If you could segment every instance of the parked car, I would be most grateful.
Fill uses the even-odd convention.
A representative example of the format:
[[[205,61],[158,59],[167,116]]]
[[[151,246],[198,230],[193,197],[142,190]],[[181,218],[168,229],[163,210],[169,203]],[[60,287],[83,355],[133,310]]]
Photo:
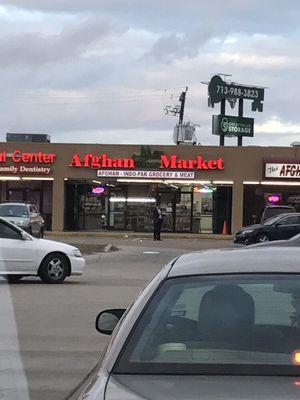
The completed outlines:
[[[300,299],[300,249],[294,248],[285,251],[281,248],[263,248],[254,252],[245,249],[208,251],[184,255],[168,265],[152,280],[129,309],[111,309],[103,311],[97,316],[96,327],[100,333],[112,336],[98,365],[88,376],[83,384],[69,396],[68,400],[177,399],[203,400],[214,399],[268,399],[293,400],[299,396],[299,387],[294,383],[299,381],[300,329],[299,309]],[[245,251],[251,253],[251,257],[245,257]]]
[[[255,223],[260,224],[273,217],[281,214],[292,213],[296,212],[296,211],[295,207],[291,206],[277,205],[268,205],[263,208],[258,214]]]
[[[44,221],[38,210],[36,206],[32,204],[21,202],[8,202],[0,204],[0,217],[5,219],[26,231],[33,236],[38,237],[43,237],[44,233]]]
[[[280,246],[287,247],[294,247],[292,246],[299,247],[300,249],[300,234],[298,234],[287,240],[279,240],[266,242],[250,245],[248,248],[266,247]]]
[[[292,214],[282,214],[278,216],[272,218],[268,220],[263,224],[258,224],[244,227],[237,231],[234,237],[234,243],[251,244],[271,241],[276,240],[283,240],[288,239],[294,236],[300,232],[300,213],[294,213]]]
[[[5,277],[9,283],[13,283],[18,281],[25,276],[39,276],[44,283],[62,283],[69,275],[81,275],[85,267],[85,261],[78,248],[66,244],[48,240],[35,238],[13,224],[0,217],[0,276]]]

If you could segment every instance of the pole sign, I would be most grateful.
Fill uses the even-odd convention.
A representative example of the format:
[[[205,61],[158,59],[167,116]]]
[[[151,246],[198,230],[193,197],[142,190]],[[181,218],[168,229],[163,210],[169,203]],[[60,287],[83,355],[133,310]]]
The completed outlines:
[[[252,100],[252,111],[256,111],[263,112],[264,88],[240,85],[237,85],[233,83],[226,83],[218,74],[212,77],[208,87],[208,91],[210,99],[210,102],[213,108],[215,103],[218,103],[225,99],[239,99]]]
[[[226,115],[213,115],[212,126],[212,133],[215,135],[222,135],[228,137],[237,137],[241,136],[254,137],[254,119],[252,118],[239,117]]]

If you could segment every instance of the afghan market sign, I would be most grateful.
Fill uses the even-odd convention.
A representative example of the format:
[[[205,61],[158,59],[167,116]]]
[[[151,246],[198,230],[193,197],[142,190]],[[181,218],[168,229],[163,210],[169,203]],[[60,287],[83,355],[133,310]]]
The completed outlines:
[[[265,178],[276,178],[295,179],[299,179],[300,177],[300,161],[298,162],[292,163],[266,162],[265,165]]]
[[[89,168],[101,170],[105,169],[128,170],[135,170],[136,167],[134,158],[113,158],[105,153],[98,155],[90,153],[85,154],[82,158],[78,153],[74,153],[71,161],[68,165],[69,167],[82,168]],[[224,170],[224,158],[211,159],[207,159],[199,155],[191,159],[183,159],[174,154],[168,155],[161,154],[159,161],[159,170]]]
[[[212,126],[212,133],[215,135],[223,135],[229,137],[243,136],[252,137],[254,136],[254,119],[252,118],[239,117],[226,115],[213,115]]]
[[[156,179],[195,179],[195,173],[190,171],[175,171],[153,170],[115,170],[103,169],[97,171],[97,177],[114,178],[133,178]]]

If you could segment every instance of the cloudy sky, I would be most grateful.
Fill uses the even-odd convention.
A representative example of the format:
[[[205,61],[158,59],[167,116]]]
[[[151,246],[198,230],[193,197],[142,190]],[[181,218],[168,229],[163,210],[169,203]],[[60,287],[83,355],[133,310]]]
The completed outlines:
[[[245,140],[245,144],[288,145],[293,141],[300,140],[300,98],[299,94],[300,46],[300,4],[298,0],[183,0],[0,0],[0,133],[0,139],[4,139],[6,132],[23,132],[50,133],[54,142],[141,143],[172,144],[172,132],[177,119],[163,114],[165,105],[176,106],[181,91],[187,86],[186,119],[201,126],[197,129],[198,141],[204,144],[218,144],[218,137],[211,135],[211,115],[218,112],[218,105],[214,110],[207,108],[207,87],[201,83],[217,73],[232,74],[232,81],[267,87],[263,113],[252,112],[249,104],[245,104],[245,115],[255,118],[255,138]],[[235,145],[236,140],[228,139],[227,144]]]

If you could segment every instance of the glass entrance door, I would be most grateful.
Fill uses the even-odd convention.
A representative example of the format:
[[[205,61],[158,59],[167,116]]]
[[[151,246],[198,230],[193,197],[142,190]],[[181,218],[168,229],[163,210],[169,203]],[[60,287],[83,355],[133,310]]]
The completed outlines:
[[[160,202],[160,206],[163,214],[163,218],[162,231],[174,231],[175,229],[175,193],[173,192],[161,192],[160,194],[159,192]]]
[[[178,195],[177,198],[176,205],[175,226],[175,231],[180,232],[190,232],[191,230],[191,211],[192,213],[191,204],[191,193],[190,191],[188,192],[181,192],[179,197]]]
[[[191,232],[192,205],[192,193],[190,188],[185,188],[179,189],[178,190],[166,192],[160,192],[159,195],[161,204],[160,204],[163,214],[163,222],[162,229],[163,231],[184,232]]]

